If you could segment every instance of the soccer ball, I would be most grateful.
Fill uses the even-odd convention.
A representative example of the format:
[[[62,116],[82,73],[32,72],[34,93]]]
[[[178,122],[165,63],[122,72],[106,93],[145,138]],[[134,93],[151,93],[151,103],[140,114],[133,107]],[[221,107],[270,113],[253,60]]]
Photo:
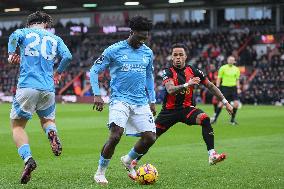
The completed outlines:
[[[157,181],[158,177],[158,172],[156,168],[152,165],[150,164],[145,164],[141,166],[140,166],[137,171],[137,182],[142,185],[148,185],[153,184]]]

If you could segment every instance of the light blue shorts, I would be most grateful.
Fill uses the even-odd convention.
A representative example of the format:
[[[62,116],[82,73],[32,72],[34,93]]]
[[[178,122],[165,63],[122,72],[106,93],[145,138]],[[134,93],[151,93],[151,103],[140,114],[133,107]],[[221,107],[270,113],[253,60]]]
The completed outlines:
[[[55,92],[41,91],[35,89],[27,88],[20,88],[16,90],[16,94],[13,100],[10,116],[11,119],[18,119],[22,118],[27,119],[31,119],[34,112],[36,111],[36,112],[40,118],[52,119],[53,121],[55,118]]]

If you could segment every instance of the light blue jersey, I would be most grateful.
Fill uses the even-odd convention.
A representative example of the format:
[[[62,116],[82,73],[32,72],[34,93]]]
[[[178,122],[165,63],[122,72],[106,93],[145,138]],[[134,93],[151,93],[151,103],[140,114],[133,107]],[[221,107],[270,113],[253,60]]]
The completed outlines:
[[[72,56],[69,50],[61,38],[51,33],[44,29],[36,28],[30,28],[18,29],[10,35],[9,39],[8,48],[8,53],[15,53],[17,46],[20,48],[20,55],[21,59],[20,64],[20,74],[18,82],[18,88],[31,88],[39,90],[46,91],[54,92],[53,68],[54,64],[56,58],[61,58],[61,61],[57,70],[58,73],[62,73],[71,61]]]
[[[128,44],[127,39],[114,44],[107,48],[103,53],[94,63],[90,71],[90,79],[94,95],[100,95],[98,80],[98,75],[109,66],[111,78],[110,84],[111,92],[111,101],[117,100],[125,102],[136,105],[144,105],[150,102],[155,103],[154,79],[153,78],[153,53],[151,49],[144,44],[140,48],[136,49],[133,48]]]

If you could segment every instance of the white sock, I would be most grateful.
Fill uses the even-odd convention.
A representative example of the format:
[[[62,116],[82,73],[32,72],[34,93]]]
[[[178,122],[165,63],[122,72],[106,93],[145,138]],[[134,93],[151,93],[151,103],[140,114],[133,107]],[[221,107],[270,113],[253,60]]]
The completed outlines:
[[[214,149],[212,149],[208,151],[209,156],[214,155],[212,154],[216,153]]]
[[[103,167],[99,166],[98,167],[96,174],[101,174],[105,175],[105,173],[107,169],[107,167]]]
[[[24,161],[25,163],[33,156],[29,156],[25,158]]]
[[[129,163],[130,161],[131,163],[133,159],[132,159],[128,154],[124,156],[124,160]]]

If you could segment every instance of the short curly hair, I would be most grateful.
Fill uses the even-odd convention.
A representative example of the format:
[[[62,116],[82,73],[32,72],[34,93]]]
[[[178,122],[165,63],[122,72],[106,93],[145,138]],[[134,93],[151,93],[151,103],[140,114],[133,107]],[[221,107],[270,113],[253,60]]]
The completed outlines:
[[[130,26],[131,30],[138,31],[150,31],[152,29],[153,25],[152,26],[152,21],[148,19],[145,17],[140,16],[136,16],[132,18],[131,18],[129,22],[129,28]]]
[[[37,11],[31,14],[27,17],[26,25],[27,27],[34,24],[44,23],[48,25],[49,26],[51,26],[53,23],[52,17],[46,13],[41,11]]]
[[[189,51],[186,45],[182,43],[174,43],[171,47],[171,52],[173,52],[173,49],[176,48],[183,48],[186,54],[188,54]]]

